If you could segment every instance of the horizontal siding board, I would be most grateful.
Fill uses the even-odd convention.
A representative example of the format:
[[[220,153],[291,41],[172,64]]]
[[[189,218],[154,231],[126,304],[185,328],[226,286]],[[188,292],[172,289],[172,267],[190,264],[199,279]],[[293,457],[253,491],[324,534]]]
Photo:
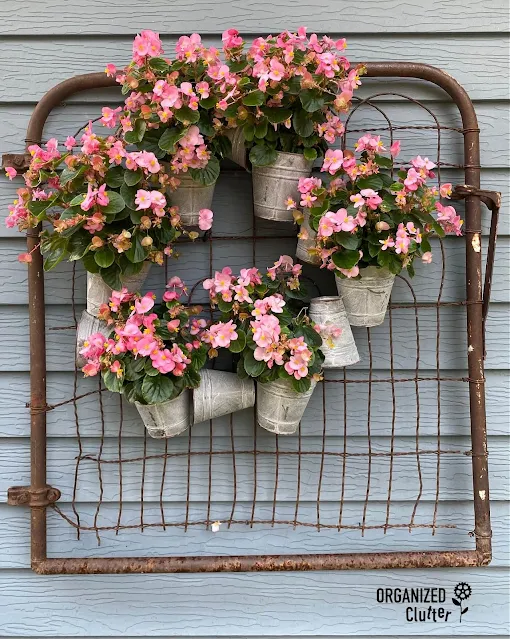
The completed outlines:
[[[432,0],[426,5],[403,5],[396,0],[388,0],[384,3],[367,0],[361,13],[356,5],[344,5],[340,11],[335,0],[311,3],[304,0],[275,4],[268,1],[257,5],[257,11],[253,11],[253,5],[244,0],[216,3],[209,2],[195,3],[193,12],[185,0],[177,0],[170,5],[163,0],[151,0],[142,6],[135,0],[125,1],[123,13],[97,0],[89,0],[86,13],[76,0],[56,3],[51,0],[42,0],[38,2],[25,2],[18,12],[10,3],[3,3],[0,12],[1,34],[19,35],[106,34],[134,34],[143,28],[175,34],[188,33],[196,30],[202,33],[220,33],[226,28],[233,26],[246,33],[274,32],[286,29],[296,29],[302,24],[307,24],[310,30],[376,34],[380,32],[388,32],[388,18],[392,15],[391,30],[396,33],[450,33],[454,24],[456,32],[474,33],[479,32],[507,32],[507,6],[504,0],[485,1],[469,0]]]
[[[481,164],[485,167],[508,167],[509,111],[506,102],[485,102],[477,105],[477,111],[481,132]],[[100,113],[98,105],[71,104],[55,109],[49,116],[44,133],[46,139],[53,137],[63,140]],[[32,110],[32,106],[24,105],[0,105],[0,137],[4,153],[22,151],[27,126]],[[426,155],[435,160],[437,156],[437,137],[433,131],[414,130],[398,131],[397,138],[402,141],[402,152],[401,157],[404,161],[415,155],[418,148],[421,155]],[[430,115],[417,106],[413,108],[404,103],[390,103],[384,105],[384,109],[394,125],[407,126],[432,126],[434,122]],[[441,161],[452,164],[462,164],[462,135],[455,131],[443,131],[441,136],[442,142]],[[388,126],[383,116],[366,106],[358,111],[351,120],[350,129],[368,129],[378,132],[380,128]],[[461,127],[458,111],[453,104],[437,103],[433,109],[442,126]],[[347,135],[348,145],[352,146],[360,133],[355,133]],[[380,131],[386,141],[389,137],[387,132]]]
[[[506,568],[476,568],[391,571],[358,571],[315,573],[274,573],[240,574],[76,576],[43,577],[22,571],[3,571],[0,577],[0,592],[4,604],[0,610],[0,627],[4,636],[63,636],[201,636],[281,637],[286,636],[339,636],[368,635],[372,636],[489,635],[507,636],[508,573]],[[440,623],[405,623],[405,605],[376,604],[376,590],[381,587],[445,587],[450,601],[454,586],[460,581],[468,582],[473,590],[468,612],[460,625],[457,621]],[[448,600],[448,610],[457,610]]]
[[[318,529],[276,525],[256,526],[252,529],[243,525],[233,525],[230,529],[223,522],[219,533],[214,533],[206,526],[190,527],[186,533],[182,527],[155,528],[146,526],[142,535],[139,529],[101,532],[101,542],[99,546],[94,532],[83,532],[78,541],[75,529],[50,510],[48,518],[48,548],[50,557],[104,557],[135,556],[265,554],[374,552],[474,549],[474,539],[468,535],[473,529],[473,504],[468,501],[456,504],[440,504],[437,516],[439,523],[453,525],[457,528],[439,528],[433,536],[431,528],[400,529],[366,530],[363,539],[359,530]],[[30,515],[27,509],[15,509],[0,504],[0,569],[30,568],[30,542],[29,537]],[[509,566],[507,535],[510,518],[508,503],[495,501],[491,510],[493,554],[492,567]],[[122,513],[122,525],[137,525],[140,520],[140,507],[136,504],[125,504]],[[434,503],[429,502],[420,504],[415,523],[429,525],[433,520]],[[385,522],[386,502],[370,503],[368,512],[370,521]],[[410,504],[397,502],[392,504],[390,523],[400,522],[410,510]],[[118,518],[118,506],[108,503],[101,510],[102,519],[115,528]],[[215,519],[227,523],[231,510],[230,504],[212,503],[212,511]],[[78,504],[83,525],[92,525],[96,508],[94,504]],[[345,521],[353,521],[363,508],[363,504],[346,503],[343,510]],[[303,520],[314,522],[316,515],[316,504],[302,503],[299,511]],[[161,521],[160,504],[145,504],[144,513],[148,521]],[[294,504],[277,505],[277,519],[294,518]],[[338,503],[322,504],[321,512],[330,513],[331,520],[338,520]],[[236,517],[250,519],[251,504],[241,503],[236,508]],[[181,513],[171,504],[164,504],[165,515],[170,520]],[[260,505],[258,511],[270,520],[272,515],[272,503]],[[195,512],[203,515],[205,505],[191,504],[191,520],[196,519]]]
[[[469,93],[472,100],[500,100],[509,98],[509,88],[505,79],[508,74],[508,59],[505,39],[500,35],[465,35],[445,34],[441,39],[441,46],[437,47],[437,40],[426,36],[408,37],[404,35],[378,38],[375,48],[370,38],[353,34],[348,39],[347,55],[351,61],[408,60],[413,53],[413,58],[443,69],[455,77]],[[131,57],[132,39],[128,37],[122,38],[99,37],[79,38],[58,36],[50,40],[46,38],[24,37],[6,39],[0,42],[0,61],[4,61],[3,89],[1,99],[5,102],[35,102],[54,85],[73,75],[103,70],[106,63],[113,63],[120,68],[126,65]],[[447,95],[429,83],[414,83],[409,80],[398,81],[365,79],[357,95],[363,96],[368,95],[376,88],[410,94],[417,99],[444,99]],[[97,101],[107,99],[112,93],[96,91],[79,94],[70,100],[84,100]],[[165,53],[170,56],[174,55],[176,38],[163,38]],[[203,39],[205,46],[222,47],[221,37],[208,36]],[[19,91],[20,76],[27,81],[23,93]],[[487,68],[491,69],[490,93],[487,86]],[[47,63],[49,57],[52,61],[51,69]]]
[[[440,496],[443,501],[469,500],[473,496],[471,462],[469,456],[470,440],[466,437],[441,439]],[[394,457],[392,498],[398,501],[415,500],[420,491],[414,438],[397,437],[394,444],[394,451],[408,454]],[[65,439],[48,442],[48,482],[62,490],[62,503],[70,502],[73,492],[75,461],[78,450],[76,442]],[[0,501],[5,501],[7,490],[15,477],[17,486],[29,480],[29,442],[24,440],[3,440],[0,450]],[[365,499],[368,467],[368,438],[355,437],[349,440],[346,451],[351,454],[346,463],[345,501],[361,501]],[[192,441],[192,451],[206,454],[193,455],[190,472],[190,500],[203,502],[207,500],[210,444],[207,435],[208,427],[204,424],[195,429]],[[170,442],[169,453],[181,453],[170,460],[165,482],[165,495],[168,500],[182,504],[183,512],[187,493],[188,441],[187,437],[177,437]],[[212,462],[212,493],[216,499],[231,501],[233,494],[233,477],[230,438],[213,437],[213,450],[227,453],[215,456]],[[123,463],[122,474],[123,500],[139,501],[142,473],[143,439],[129,439],[122,443],[122,457],[133,461]],[[95,501],[99,495],[97,459],[101,445],[97,438],[82,439],[82,454],[88,457],[80,463],[79,483],[76,499],[80,501]],[[489,471],[491,480],[491,500],[508,500],[507,481],[510,456],[507,438],[491,438]],[[375,455],[390,452],[391,441],[389,437],[371,437],[372,453],[370,499],[377,501],[387,499],[390,464],[389,456]],[[307,438],[302,450],[316,453],[301,456],[301,500],[317,500],[321,463],[322,438]],[[280,441],[278,499],[295,501],[298,460],[296,436]],[[253,497],[253,455],[240,452],[253,450],[253,437],[236,437],[237,500],[251,501]],[[102,451],[102,480],[104,502],[117,501],[119,496],[118,443],[116,439],[106,439]],[[149,501],[158,501],[160,497],[163,461],[159,456],[165,451],[163,442],[148,438],[144,497]],[[338,501],[342,482],[342,457],[325,455],[321,500]],[[257,454],[257,500],[273,501],[275,476],[275,455]],[[420,453],[422,500],[434,500],[436,493],[437,454]],[[275,438],[259,431],[257,439],[257,450],[274,452]],[[342,437],[328,436],[325,451],[340,453],[344,450]],[[437,450],[437,437],[420,439],[420,452]],[[446,451],[462,451],[466,454],[451,454]],[[287,449],[295,454],[284,454]]]
[[[29,370],[27,307],[0,307],[0,348],[5,352],[0,367],[0,372]],[[46,326],[47,366],[49,371],[65,371],[74,370],[74,351],[75,333],[74,329],[62,330],[50,330],[59,327],[70,327],[73,323],[71,306],[50,306],[46,314]],[[465,326],[465,309],[457,307],[445,307],[441,309],[440,336],[441,341],[440,358],[441,371],[465,370],[467,348]],[[508,331],[508,304],[494,304],[490,310],[486,329],[487,369],[507,369],[510,353]],[[394,363],[396,370],[401,369],[409,370],[415,367],[416,356],[414,327],[410,330],[410,322],[414,322],[414,311],[410,308],[393,310]],[[436,359],[434,346],[437,336],[436,309],[420,309],[420,337],[422,345],[420,356],[420,373],[436,370]],[[390,364],[389,351],[388,328],[386,323],[371,330],[374,370],[387,370]],[[353,331],[361,358],[359,363],[348,368],[354,373],[358,369],[366,370],[368,359],[368,347],[366,330],[354,327]]]
[[[29,373],[0,373],[0,413],[9,417],[0,422],[0,437],[28,437],[30,430],[30,415],[25,403],[29,400]],[[469,391],[467,383],[441,382],[441,431],[444,436],[457,436],[465,434],[469,424]],[[500,399],[509,395],[510,382],[506,371],[488,371],[486,377],[487,426],[489,435],[507,435],[510,418],[510,406]],[[353,436],[365,435],[367,426],[366,413],[359,410],[359,406],[366,405],[368,385],[349,384],[347,410],[349,434]],[[437,383],[421,382],[419,386],[421,411],[420,433],[423,437],[437,434]],[[377,418],[371,422],[372,435],[386,435],[391,432],[392,410],[389,398],[390,384],[377,384],[372,385],[372,398],[377,410]],[[397,433],[409,435],[409,428],[415,421],[414,382],[395,384],[397,407]],[[76,437],[76,429],[73,402],[51,410],[47,415],[49,437]],[[100,410],[97,395],[92,395],[77,401],[81,435],[86,437],[99,435],[101,429]],[[49,373],[48,378],[48,401],[50,405],[69,400],[73,395],[73,373]],[[327,411],[328,429],[343,427],[343,388],[329,385],[327,393]],[[105,418],[105,436],[117,437],[119,429],[119,397],[113,393],[105,392],[102,399]],[[322,432],[322,393],[318,392],[312,396],[302,436],[320,436]],[[127,438],[141,436],[144,427],[135,407],[124,400],[122,435]],[[252,433],[253,423],[249,410],[235,415],[235,433],[244,436]],[[214,434],[225,437],[230,435],[229,417],[215,419]],[[98,388],[95,380],[82,378],[81,373],[78,378],[77,396]],[[368,379],[367,370],[347,375],[359,379]],[[398,372],[404,376],[413,378],[414,370]],[[462,377],[463,373],[454,371],[452,376]],[[373,379],[387,375],[383,371]]]

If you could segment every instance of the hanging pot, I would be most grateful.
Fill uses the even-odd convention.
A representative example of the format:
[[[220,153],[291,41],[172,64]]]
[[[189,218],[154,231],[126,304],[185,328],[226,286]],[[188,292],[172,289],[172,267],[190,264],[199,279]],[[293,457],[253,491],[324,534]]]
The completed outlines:
[[[299,203],[301,193],[297,190],[299,178],[311,176],[313,161],[306,160],[302,154],[278,152],[276,161],[270,166],[252,166],[254,211],[256,217],[278,221],[293,221],[292,211],[287,211],[285,201],[290,198]]]
[[[343,279],[336,276],[337,289],[343,300],[349,321],[352,326],[374,327],[383,323],[390,297],[395,277],[388,269],[370,266],[359,270],[361,279]]]
[[[315,388],[316,383],[313,379],[310,388],[306,393],[297,393],[293,388],[290,380],[283,379],[265,383],[257,383],[257,396],[256,401],[257,421],[260,426],[269,431],[276,434],[290,435],[295,433]]]
[[[144,423],[149,435],[154,438],[168,438],[176,436],[188,429],[192,422],[192,414],[190,398],[190,392],[187,388],[180,395],[173,399],[159,404],[150,404],[146,405],[136,402],[135,405]]]
[[[302,262],[314,265],[319,265],[321,262],[321,258],[316,254],[309,252],[309,249],[313,249],[315,246],[316,236],[316,232],[310,227],[309,222],[310,216],[309,212],[305,210],[303,213],[304,219],[303,223],[301,225],[301,232],[305,232],[309,237],[306,239],[298,238],[298,241],[296,249],[296,257]]]
[[[245,145],[245,136],[242,127],[240,127],[233,129],[226,130],[226,137],[228,137],[231,142],[232,151],[227,157],[243,168],[248,169],[248,158],[247,149]]]
[[[193,391],[194,424],[219,417],[247,408],[253,407],[255,403],[255,394],[254,381],[250,379],[239,379],[238,374],[206,369],[201,372],[201,379],[200,386]]]
[[[83,343],[92,333],[101,332],[107,336],[108,331],[106,323],[97,319],[101,305],[108,303],[112,290],[104,281],[99,274],[87,272],[87,286],[86,309],[82,314],[77,327],[76,356],[76,365],[80,369],[86,362],[79,352],[83,347]],[[131,293],[139,291],[146,279],[152,262],[144,262],[142,268],[138,274],[131,276],[127,276],[121,277],[122,286],[126,288]]]
[[[327,330],[322,332],[323,342],[321,349],[325,357],[323,368],[328,369],[340,368],[357,363],[360,359],[343,302],[341,297],[326,296],[311,299],[309,309],[309,316],[315,323],[327,327],[333,327],[341,329],[341,334],[337,339],[327,335]]]
[[[195,181],[193,179],[189,173],[182,173],[177,176],[180,181],[179,187],[174,191],[168,189],[166,195],[167,202],[172,206],[178,206],[181,223],[185,226],[198,226],[199,220],[199,211],[202,209],[211,209],[215,186],[215,183],[208,186],[203,186]]]

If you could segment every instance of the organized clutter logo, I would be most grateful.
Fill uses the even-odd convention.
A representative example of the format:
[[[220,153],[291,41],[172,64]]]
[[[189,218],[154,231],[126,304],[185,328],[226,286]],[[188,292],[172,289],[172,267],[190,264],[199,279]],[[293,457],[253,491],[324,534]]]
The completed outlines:
[[[470,585],[464,582],[460,582],[451,591],[451,597],[444,587],[378,588],[376,594],[377,602],[383,604],[402,605],[405,619],[408,623],[422,622],[442,623],[449,622],[462,622],[463,615],[467,613],[469,609],[465,602],[472,596],[472,589]]]

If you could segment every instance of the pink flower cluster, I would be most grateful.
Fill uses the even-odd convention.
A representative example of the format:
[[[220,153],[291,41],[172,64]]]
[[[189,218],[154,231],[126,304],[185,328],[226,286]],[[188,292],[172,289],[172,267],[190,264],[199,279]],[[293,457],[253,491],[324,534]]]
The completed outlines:
[[[444,206],[439,201],[435,204],[437,212],[438,210],[437,220],[441,226],[442,226],[446,233],[453,233],[459,237],[462,233],[461,229],[463,222],[453,206]],[[447,187],[452,185],[442,185]]]
[[[213,302],[217,302],[219,298],[226,302],[234,301],[252,303],[252,299],[249,294],[247,287],[251,285],[255,286],[261,283],[261,276],[258,270],[254,267],[247,269],[241,269],[239,278],[232,276],[232,269],[229,267],[224,267],[221,272],[216,272],[213,278],[207,279],[203,282],[204,289],[208,290],[210,297]]]
[[[204,142],[204,139],[196,125],[192,125],[185,135],[180,139],[177,145],[177,150],[172,159],[171,166],[175,173],[186,172],[191,168],[197,169],[205,167],[209,160],[211,154]]]
[[[227,322],[219,322],[210,326],[209,330],[205,332],[203,340],[206,343],[210,343],[213,348],[217,348],[222,347],[229,348],[230,344],[238,339],[238,334],[236,331],[236,327],[231,319]]]
[[[133,44],[133,60],[138,64],[142,64],[147,57],[156,57],[163,53],[162,44],[158,34],[149,30],[144,30],[135,37]]]

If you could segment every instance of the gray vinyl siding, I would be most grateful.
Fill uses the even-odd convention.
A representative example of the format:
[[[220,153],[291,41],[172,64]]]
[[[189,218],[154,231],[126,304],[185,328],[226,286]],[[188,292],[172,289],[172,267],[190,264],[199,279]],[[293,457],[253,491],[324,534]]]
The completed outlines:
[[[509,513],[509,252],[509,172],[508,3],[502,0],[433,0],[422,3],[367,0],[362,3],[330,0],[281,2],[124,0],[121,5],[95,0],[27,0],[0,3],[0,152],[21,152],[28,121],[38,99],[55,84],[75,74],[102,70],[108,61],[120,65],[129,60],[133,34],[146,27],[160,32],[168,53],[181,33],[201,32],[207,44],[219,46],[221,31],[233,25],[246,35],[273,32],[306,24],[311,31],[347,36],[351,60],[409,60],[436,65],[453,75],[471,93],[481,124],[482,187],[502,191],[504,200],[487,332],[487,406],[494,556],[490,567],[473,569],[291,573],[38,577],[29,570],[29,511],[6,506],[7,487],[29,482],[29,414],[25,407],[29,391],[28,316],[26,268],[15,259],[24,247],[23,237],[1,225],[0,380],[0,635],[7,637],[212,637],[299,637],[330,639],[337,636],[487,636],[508,634]],[[460,524],[458,529],[413,530],[368,531],[362,541],[359,531],[307,530],[284,527],[237,528],[213,535],[202,527],[162,530],[152,528],[105,533],[99,548],[92,533],[77,540],[72,528],[52,513],[48,519],[49,556],[109,556],[179,554],[338,552],[472,548],[471,472],[465,459],[453,458],[442,465],[440,481],[445,490],[437,515],[442,523]],[[377,587],[443,586],[450,591],[459,580],[470,583],[474,591],[462,623],[406,623],[404,606],[376,603]],[[72,404],[48,413],[48,481],[63,491],[62,508],[69,508],[77,446]],[[232,233],[245,233],[251,212],[250,176],[237,172],[221,176],[214,199],[215,228]],[[74,96],[50,115],[44,136],[66,137],[118,96],[114,91],[94,91]],[[73,333],[47,330],[49,403],[68,399],[73,389]],[[469,449],[467,389],[442,384],[442,434],[449,447]],[[443,122],[459,127],[457,113],[440,89],[402,80],[366,82],[361,97],[377,91],[405,92],[427,102]],[[70,265],[63,264],[46,276],[47,328],[72,324]],[[454,378],[466,371],[465,325],[456,310],[442,310],[443,369]],[[391,511],[393,521],[406,518],[416,501],[416,469],[412,461],[396,464]],[[366,458],[349,460],[350,485],[344,516],[353,520],[363,509],[366,486]],[[123,523],[136,523],[140,517],[140,463],[124,465]],[[450,276],[443,294],[444,302],[460,298],[464,279],[464,251],[458,240],[445,241]],[[349,451],[366,446],[366,412],[355,408],[366,403],[366,387],[351,389]],[[369,514],[380,521],[386,510],[388,462],[374,457]],[[96,467],[82,463],[78,499],[84,522],[93,520],[97,495]],[[212,509],[219,519],[231,508],[231,471],[215,460]],[[172,266],[188,282],[208,274],[207,247],[197,244]],[[372,426],[373,446],[388,449],[392,415],[376,383],[372,402],[382,408]],[[94,396],[83,401],[81,427],[84,448],[97,452],[99,411]],[[317,490],[317,463],[304,461],[301,511],[303,519],[313,520]],[[424,488],[416,523],[432,520],[435,457],[422,456]],[[432,448],[436,434],[435,387],[423,385],[422,445]],[[400,348],[410,334],[406,316],[395,314],[396,368],[413,372],[415,352]],[[117,521],[118,478],[113,468],[104,470],[104,502],[100,514],[104,524]],[[207,468],[193,463],[191,518],[203,515],[207,494]],[[182,513],[185,475],[177,471],[167,478],[165,507],[169,517]],[[103,456],[115,456],[118,427],[118,398],[105,397],[106,439]],[[140,450],[141,425],[135,409],[126,407],[122,451],[127,456]],[[161,469],[156,462],[148,468],[145,493],[147,518],[158,516]],[[272,513],[274,468],[261,465],[257,516]],[[420,300],[436,298],[438,263],[420,270],[413,285]],[[240,462],[237,518],[249,518],[252,490],[249,467]],[[322,433],[321,397],[314,397],[307,422],[307,445],[320,450]],[[249,243],[218,247],[214,266],[244,266]],[[373,331],[374,375],[384,375],[389,363],[386,328]],[[322,485],[323,516],[335,518],[338,508],[338,473]],[[384,98],[389,115],[402,123],[416,123],[416,112],[399,98]],[[286,516],[294,507],[295,479],[280,477],[278,513]],[[282,252],[292,252],[292,242],[259,244],[256,263],[264,267]],[[459,137],[445,133],[441,159],[452,164],[461,163]],[[414,425],[415,414],[398,408],[396,446],[409,446],[405,423]],[[14,198],[16,183],[0,177],[0,206],[3,212]],[[420,330],[423,344],[436,340],[435,309]],[[251,421],[247,414],[239,420],[235,436],[251,445]],[[229,436],[228,421],[219,419],[215,427],[215,446],[222,447]],[[433,374],[436,366],[433,349],[423,348],[421,366]],[[341,399],[330,393],[327,414],[330,423],[341,408]],[[78,268],[76,304],[83,306],[85,274]],[[432,138],[422,137],[416,150],[434,156]],[[161,290],[161,275],[153,268],[146,289]],[[463,181],[458,169],[445,170],[443,180]],[[407,301],[405,286],[397,284],[393,299]],[[358,331],[360,355],[366,362],[367,342]],[[195,446],[209,448],[206,430]],[[399,388],[399,406],[405,406],[405,388]],[[365,125],[378,124],[372,114],[363,118]],[[171,445],[178,451],[188,442],[177,439]],[[161,443],[149,441],[149,451],[158,452]],[[411,150],[414,138],[404,133],[405,145]],[[357,375],[367,375],[367,367],[360,364]],[[89,382],[80,380],[79,389],[87,390]],[[489,217],[484,213],[485,236]]]

